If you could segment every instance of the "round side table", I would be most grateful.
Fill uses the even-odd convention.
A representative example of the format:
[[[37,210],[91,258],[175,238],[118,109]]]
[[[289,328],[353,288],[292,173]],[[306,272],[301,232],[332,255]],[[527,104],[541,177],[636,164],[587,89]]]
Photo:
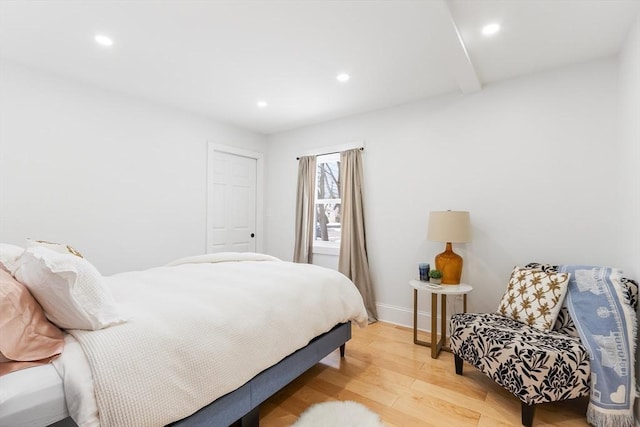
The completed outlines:
[[[409,284],[413,289],[413,339],[415,344],[426,346],[431,348],[431,358],[437,358],[441,350],[447,351],[451,351],[449,347],[445,346],[446,334],[446,299],[448,295],[463,295],[463,312],[467,312],[467,294],[473,290],[472,286],[464,283],[457,285],[434,285],[429,282],[425,282],[417,280],[410,280]],[[418,291],[426,291],[431,293],[432,302],[431,315],[431,342],[422,341],[417,338],[417,317]],[[438,313],[441,319],[441,324],[440,337],[438,337],[437,328],[437,323]],[[440,313],[438,311],[437,296],[441,294]]]

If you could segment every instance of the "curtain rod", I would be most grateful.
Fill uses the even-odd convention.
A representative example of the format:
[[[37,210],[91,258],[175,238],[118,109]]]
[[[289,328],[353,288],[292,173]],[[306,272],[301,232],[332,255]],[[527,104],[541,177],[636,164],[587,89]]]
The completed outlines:
[[[336,151],[332,152],[324,153],[316,155],[317,156],[327,155],[332,154],[340,153],[342,151]],[[358,147],[353,149],[359,149],[361,151],[365,150],[364,149],[364,147]],[[299,160],[300,158],[301,157],[296,157],[296,160]],[[342,150],[344,151],[348,151],[348,149],[346,150]]]

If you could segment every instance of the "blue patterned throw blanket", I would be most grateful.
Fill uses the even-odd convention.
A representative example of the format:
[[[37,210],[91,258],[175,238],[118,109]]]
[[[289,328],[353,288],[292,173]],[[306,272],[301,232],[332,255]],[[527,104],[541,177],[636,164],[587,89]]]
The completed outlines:
[[[562,265],[558,271],[571,273],[566,300],[566,305],[578,331],[583,344],[590,354],[591,370],[591,390],[590,401],[587,412],[587,421],[597,427],[630,427],[634,426],[633,406],[636,395],[635,374],[634,370],[636,314],[626,300],[621,285],[621,271],[615,269],[600,267]]]

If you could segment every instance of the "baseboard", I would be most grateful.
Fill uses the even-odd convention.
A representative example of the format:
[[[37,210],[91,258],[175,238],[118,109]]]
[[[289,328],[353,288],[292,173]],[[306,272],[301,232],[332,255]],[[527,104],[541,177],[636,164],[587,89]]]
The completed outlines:
[[[403,307],[380,303],[376,303],[376,306],[379,320],[389,323],[412,328],[413,326],[413,310]],[[422,331],[431,332],[431,314],[428,312],[418,311],[418,329]]]
[[[379,320],[389,323],[413,328],[413,309],[409,308],[382,303],[376,303],[376,306]],[[417,320],[418,326],[418,330],[427,332],[431,332],[431,313],[429,312],[418,310]],[[451,314],[462,311],[462,301],[450,297],[447,301],[447,318],[450,318]],[[440,323],[441,318],[438,318],[438,326]]]

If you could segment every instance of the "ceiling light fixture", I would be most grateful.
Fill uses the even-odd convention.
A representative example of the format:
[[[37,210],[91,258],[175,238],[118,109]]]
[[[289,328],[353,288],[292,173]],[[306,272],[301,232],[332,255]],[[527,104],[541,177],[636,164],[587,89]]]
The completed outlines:
[[[112,39],[106,36],[102,35],[96,35],[95,37],[95,41],[99,44],[105,46],[111,46],[114,44],[113,43]]]
[[[496,23],[490,23],[492,24],[485,25],[482,29],[482,34],[486,36],[490,36],[496,34],[500,29],[500,25]]]
[[[349,80],[350,79],[350,75],[346,73],[341,73],[336,76],[336,79],[341,82],[345,82]]]
[[[260,108],[266,108],[268,105],[269,104],[265,101],[259,101],[255,104]]]

